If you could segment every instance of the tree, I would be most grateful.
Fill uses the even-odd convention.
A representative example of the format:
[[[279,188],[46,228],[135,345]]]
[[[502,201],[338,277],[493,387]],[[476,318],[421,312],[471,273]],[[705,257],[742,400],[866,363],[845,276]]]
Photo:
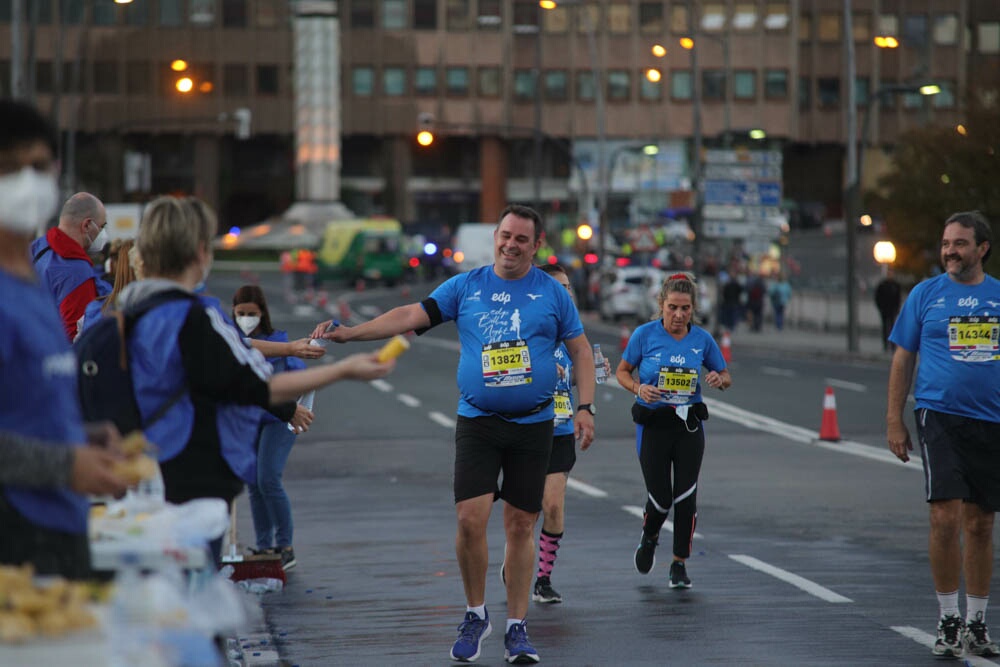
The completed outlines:
[[[996,89],[980,88],[977,94],[970,95],[965,120],[956,127],[928,127],[912,130],[901,135],[892,155],[892,170],[878,181],[884,196],[871,195],[867,198],[872,210],[880,211],[886,223],[888,235],[897,248],[897,269],[918,276],[928,276],[939,262],[938,248],[943,221],[954,212],[972,210],[982,211],[993,225],[995,240],[1000,244],[1000,123],[997,119],[1000,108]],[[993,275],[1000,275],[1000,261],[995,260],[984,267]],[[992,254],[1000,256],[1000,249]]]

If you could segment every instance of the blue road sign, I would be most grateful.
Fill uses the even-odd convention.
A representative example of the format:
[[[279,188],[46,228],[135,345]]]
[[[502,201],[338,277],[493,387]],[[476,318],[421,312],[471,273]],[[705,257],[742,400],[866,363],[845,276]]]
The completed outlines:
[[[777,182],[706,180],[703,184],[704,203],[710,205],[780,206],[781,201],[781,184]]]

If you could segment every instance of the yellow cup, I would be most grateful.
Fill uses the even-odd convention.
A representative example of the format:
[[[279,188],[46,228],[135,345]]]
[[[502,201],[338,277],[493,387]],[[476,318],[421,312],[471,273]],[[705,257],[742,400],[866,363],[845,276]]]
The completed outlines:
[[[378,353],[378,362],[384,362],[394,359],[400,355],[405,351],[409,349],[410,345],[407,339],[401,335],[396,335],[385,345],[381,349]]]

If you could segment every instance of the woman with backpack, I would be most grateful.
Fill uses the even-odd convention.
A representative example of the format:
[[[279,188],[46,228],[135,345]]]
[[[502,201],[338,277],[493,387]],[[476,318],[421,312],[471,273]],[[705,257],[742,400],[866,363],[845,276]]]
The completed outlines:
[[[282,567],[287,571],[297,564],[292,544],[293,524],[290,502],[282,484],[282,475],[290,452],[300,428],[265,411],[259,428],[256,446],[257,452],[257,482],[248,484],[249,497],[256,539],[256,553],[275,552],[281,556]],[[266,299],[261,288],[255,285],[245,285],[236,290],[233,297],[232,317],[244,335],[251,339],[285,343],[289,341],[286,331],[273,329]],[[296,356],[267,357],[275,372],[305,370],[306,364]],[[304,405],[298,405],[296,410],[304,420],[307,428],[312,419],[312,413]]]

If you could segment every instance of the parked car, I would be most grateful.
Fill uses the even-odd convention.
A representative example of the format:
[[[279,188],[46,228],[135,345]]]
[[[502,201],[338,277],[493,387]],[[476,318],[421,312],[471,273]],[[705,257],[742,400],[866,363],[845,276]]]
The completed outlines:
[[[605,320],[619,320],[625,318],[633,318],[640,323],[646,322],[659,314],[657,299],[664,280],[669,276],[679,271],[666,271],[653,267],[641,266],[607,268],[600,279],[600,317]],[[704,277],[697,280],[698,290],[697,306],[694,322],[703,326],[709,324],[714,306],[716,286],[714,277]]]

